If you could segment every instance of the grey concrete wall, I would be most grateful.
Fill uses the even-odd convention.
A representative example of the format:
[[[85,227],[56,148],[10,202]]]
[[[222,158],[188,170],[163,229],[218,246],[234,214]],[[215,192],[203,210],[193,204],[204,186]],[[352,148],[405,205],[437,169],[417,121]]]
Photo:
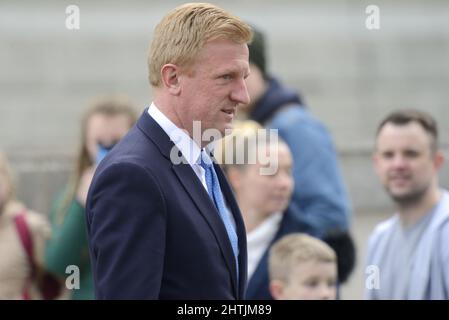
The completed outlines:
[[[333,134],[340,156],[345,179],[356,211],[366,208],[383,208],[390,205],[371,168],[370,155],[373,137],[378,122],[390,111],[399,107],[413,107],[431,112],[439,121],[443,146],[447,152],[449,144],[449,115],[447,111],[449,98],[449,1],[375,1],[380,9],[380,30],[372,31],[365,28],[365,8],[374,1],[294,1],[242,0],[215,2],[258,26],[267,33],[269,44],[269,68],[288,84],[301,92],[311,110],[326,124]],[[19,186],[19,196],[36,209],[47,211],[52,195],[65,182],[78,144],[80,115],[93,95],[118,92],[128,94],[140,110],[152,101],[147,79],[146,55],[153,28],[164,13],[183,1],[75,1],[81,12],[81,30],[71,31],[65,28],[65,9],[72,1],[0,1],[0,147],[12,158]],[[448,168],[441,173],[442,185],[449,187]]]

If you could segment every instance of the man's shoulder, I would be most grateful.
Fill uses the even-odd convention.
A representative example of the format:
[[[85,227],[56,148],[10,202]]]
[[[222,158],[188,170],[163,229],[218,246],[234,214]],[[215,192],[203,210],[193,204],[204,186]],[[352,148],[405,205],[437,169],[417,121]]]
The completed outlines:
[[[273,117],[268,124],[268,127],[273,128],[285,129],[300,130],[312,130],[327,133],[327,129],[325,125],[318,119],[306,108],[301,105],[296,103],[292,103],[285,106],[275,113]]]
[[[389,235],[394,226],[398,221],[399,217],[396,214],[391,217],[377,224],[372,232],[370,236],[370,240],[369,241],[372,245],[377,242],[382,238]]]
[[[120,177],[124,174],[130,177],[130,175],[145,176],[154,178],[160,173],[164,172],[164,168],[168,166],[169,162],[152,140],[146,137],[144,133],[140,131],[138,127],[133,127],[128,133],[111,151],[101,162],[97,168],[94,176],[93,185],[101,177]]]
[[[288,103],[279,108],[274,114],[270,122],[278,121],[281,120],[286,119],[288,118],[297,120],[302,119],[306,119],[313,118],[313,117],[310,112],[310,111],[300,104],[296,102],[291,102],[293,103]]]
[[[121,163],[125,163],[144,164],[149,165],[162,156],[162,154],[156,144],[149,138],[136,126],[134,126],[111,151],[104,160],[104,164]]]
[[[432,227],[434,230],[438,229],[440,233],[441,232],[445,234],[449,235],[449,193],[446,189],[441,189],[442,193],[442,196],[435,213],[432,218]]]

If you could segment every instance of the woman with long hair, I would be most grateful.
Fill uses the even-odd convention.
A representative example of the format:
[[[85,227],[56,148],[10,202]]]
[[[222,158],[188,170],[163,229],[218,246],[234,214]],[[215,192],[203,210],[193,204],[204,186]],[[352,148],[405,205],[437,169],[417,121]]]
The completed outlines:
[[[120,97],[107,97],[95,100],[85,114],[81,124],[81,145],[78,154],[74,171],[67,186],[58,195],[52,207],[50,215],[52,226],[52,236],[47,246],[45,258],[46,267],[55,274],[64,279],[74,270],[79,271],[79,282],[74,280],[70,282],[72,291],[70,295],[72,299],[94,299],[93,279],[90,264],[85,217],[85,207],[87,194],[96,166],[106,154],[127,132],[135,122],[136,118],[135,112],[128,100]]]

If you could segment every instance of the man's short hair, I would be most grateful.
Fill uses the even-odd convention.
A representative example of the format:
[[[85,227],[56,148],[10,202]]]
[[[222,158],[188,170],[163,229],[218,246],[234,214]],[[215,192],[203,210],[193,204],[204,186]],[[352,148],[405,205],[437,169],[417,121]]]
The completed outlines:
[[[257,66],[263,75],[264,79],[268,79],[267,70],[266,52],[265,37],[264,33],[256,28],[252,24],[253,37],[252,42],[248,45],[249,51],[249,62]]]
[[[438,149],[439,142],[438,141],[438,129],[437,124],[434,118],[429,114],[425,112],[417,110],[411,109],[405,109],[403,110],[398,110],[391,113],[381,122],[377,129],[376,136],[377,137],[384,126],[389,123],[400,126],[410,124],[408,123],[414,122],[418,123],[429,135],[431,138],[431,150],[435,153]]]
[[[206,3],[187,3],[176,8],[164,17],[155,28],[153,39],[151,44],[148,58],[149,78],[150,84],[156,87],[161,84],[161,68],[166,64],[171,63],[187,69],[194,63],[199,52],[207,42],[219,39],[228,39],[240,44],[250,42],[252,38],[252,32],[250,26],[232,14],[216,6]]]
[[[274,244],[270,250],[269,257],[269,270],[270,280],[279,280],[285,283],[288,281],[294,266],[300,263],[311,261],[330,263],[336,263],[336,255],[333,249],[324,242],[317,238],[301,233],[293,233],[283,237]]]

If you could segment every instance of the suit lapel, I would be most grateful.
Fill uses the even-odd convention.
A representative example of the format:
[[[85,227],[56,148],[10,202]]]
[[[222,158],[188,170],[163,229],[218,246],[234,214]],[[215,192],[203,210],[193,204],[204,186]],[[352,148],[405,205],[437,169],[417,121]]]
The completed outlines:
[[[233,252],[226,230],[217,210],[214,205],[209,196],[196,175],[193,171],[189,164],[181,164],[177,165],[173,165],[172,167],[181,184],[189,195],[199,210],[201,214],[210,226],[217,240],[229,270],[230,271],[234,289],[237,294],[237,285],[236,287],[237,280],[235,259]]]
[[[218,177],[223,194],[228,205],[233,215],[236,225],[236,230],[238,238],[239,246],[239,299],[244,299],[243,295],[245,291],[247,283],[247,247],[246,234],[244,222],[237,203],[234,196],[233,192],[222,171],[220,167],[216,163],[214,158],[214,167]]]
[[[239,258],[239,263],[240,285],[237,289],[237,280],[236,265],[233,251],[224,225],[211,199],[187,161],[183,161],[179,164],[173,164],[170,160],[170,155],[173,150],[180,153],[178,148],[174,144],[166,133],[148,113],[148,108],[146,108],[137,123],[137,127],[158,147],[162,155],[168,159],[172,164],[172,168],[176,176],[199,210],[201,214],[207,222],[215,236],[230,272],[234,291],[238,299],[243,298],[243,293],[246,282],[247,267],[246,244],[246,236],[243,221],[238,207],[231,190],[220,168],[216,164],[215,167],[224,196],[230,208],[236,222],[240,253]]]

